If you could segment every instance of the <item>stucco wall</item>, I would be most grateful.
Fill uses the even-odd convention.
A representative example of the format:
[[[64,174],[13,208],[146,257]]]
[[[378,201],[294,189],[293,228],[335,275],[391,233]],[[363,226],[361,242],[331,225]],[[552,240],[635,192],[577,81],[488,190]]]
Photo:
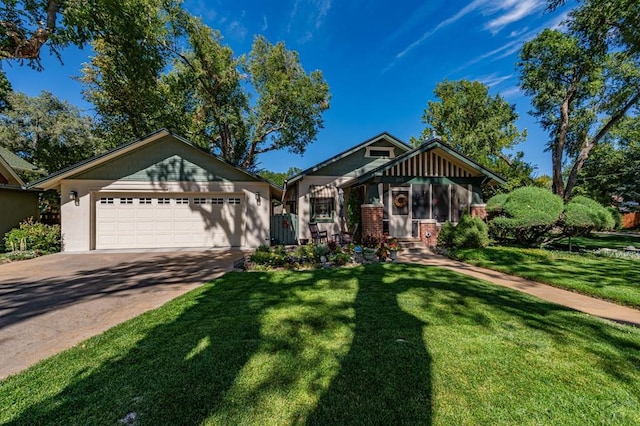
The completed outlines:
[[[179,193],[185,196],[194,196],[200,193],[209,193],[230,194],[243,193],[245,200],[243,208],[242,248],[254,248],[269,242],[270,212],[269,187],[267,183],[257,182],[145,182],[139,181],[63,180],[61,184],[61,223],[64,246],[64,251],[87,251],[95,248],[95,204],[101,193],[116,192],[121,192],[162,195]],[[71,191],[75,191],[78,195],[76,200],[71,200],[69,195]],[[256,192],[261,192],[260,206],[256,199]]]

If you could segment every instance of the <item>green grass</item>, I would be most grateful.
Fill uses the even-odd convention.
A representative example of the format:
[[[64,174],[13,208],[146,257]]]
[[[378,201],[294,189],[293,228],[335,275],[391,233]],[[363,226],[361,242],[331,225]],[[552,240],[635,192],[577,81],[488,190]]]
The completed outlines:
[[[533,425],[640,424],[640,329],[617,325],[443,269],[415,265],[389,264],[342,269],[295,272],[231,273],[181,297],[159,309],[136,318],[0,383],[0,423],[13,425],[54,424],[66,425],[115,424],[135,412],[136,424],[260,424],[293,424],[326,425],[336,424]]]
[[[491,247],[483,249],[470,249],[458,250],[452,255],[458,260],[548,284],[631,307],[640,308],[640,264],[638,260],[601,257],[585,254],[507,247]]]
[[[573,237],[571,240],[573,251],[582,250],[594,250],[602,248],[617,249],[623,249],[628,246],[635,246],[636,248],[640,248],[640,236],[636,234],[632,234],[624,235],[619,233],[615,234],[597,233],[589,236],[577,237]],[[556,247],[568,250],[569,244],[568,238],[564,238],[553,245]]]

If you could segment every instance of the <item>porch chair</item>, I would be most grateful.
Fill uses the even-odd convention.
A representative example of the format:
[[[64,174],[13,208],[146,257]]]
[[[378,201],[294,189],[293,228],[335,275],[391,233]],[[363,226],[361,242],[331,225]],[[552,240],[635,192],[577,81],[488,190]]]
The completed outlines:
[[[340,240],[340,244],[343,245],[349,244],[354,242],[354,238],[359,226],[359,223],[356,223],[352,232],[350,232],[346,231],[342,233]]]
[[[311,222],[309,224],[309,228],[313,242],[316,243],[326,242],[328,242],[328,235],[326,230],[322,231],[319,230],[317,223]]]

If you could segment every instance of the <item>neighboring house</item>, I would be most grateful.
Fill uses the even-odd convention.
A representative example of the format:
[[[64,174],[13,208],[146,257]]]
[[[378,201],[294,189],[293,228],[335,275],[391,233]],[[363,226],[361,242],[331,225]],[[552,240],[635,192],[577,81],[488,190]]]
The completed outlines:
[[[385,235],[401,238],[419,238],[429,244],[434,244],[441,224],[447,221],[457,222],[464,211],[475,215],[486,216],[480,188],[488,184],[504,184],[504,179],[448,146],[436,137],[414,148],[387,133],[383,133],[290,178],[285,184],[283,200],[287,213],[293,214],[298,223],[299,239],[310,239],[309,222],[317,222],[321,230],[326,230],[329,236],[345,231],[345,203],[354,191],[361,205],[361,230],[363,236],[371,235],[378,237]]]
[[[281,199],[281,189],[254,175],[229,164],[221,158],[208,153],[166,130],[160,130],[144,138],[120,146],[108,152],[74,165],[31,184],[34,188],[58,190],[61,197],[61,224],[65,251],[83,251],[97,249],[209,247],[229,247],[254,248],[269,242],[272,199]]]
[[[26,189],[22,180],[16,172],[16,170],[37,171],[36,167],[13,153],[4,147],[0,147],[0,245],[4,244],[2,240],[6,232],[18,226],[20,222],[30,217],[32,217],[37,220],[39,215],[38,202],[39,191]]]

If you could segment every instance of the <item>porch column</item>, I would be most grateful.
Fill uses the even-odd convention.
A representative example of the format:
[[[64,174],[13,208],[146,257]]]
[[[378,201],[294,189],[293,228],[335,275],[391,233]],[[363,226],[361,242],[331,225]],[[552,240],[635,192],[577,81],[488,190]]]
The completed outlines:
[[[486,209],[486,204],[471,204],[470,209],[470,213],[471,217],[475,217],[476,216],[480,217],[482,220],[486,220],[487,216]]]
[[[365,204],[361,205],[362,237],[373,236],[380,239],[383,235],[383,205],[378,203],[379,204]]]

